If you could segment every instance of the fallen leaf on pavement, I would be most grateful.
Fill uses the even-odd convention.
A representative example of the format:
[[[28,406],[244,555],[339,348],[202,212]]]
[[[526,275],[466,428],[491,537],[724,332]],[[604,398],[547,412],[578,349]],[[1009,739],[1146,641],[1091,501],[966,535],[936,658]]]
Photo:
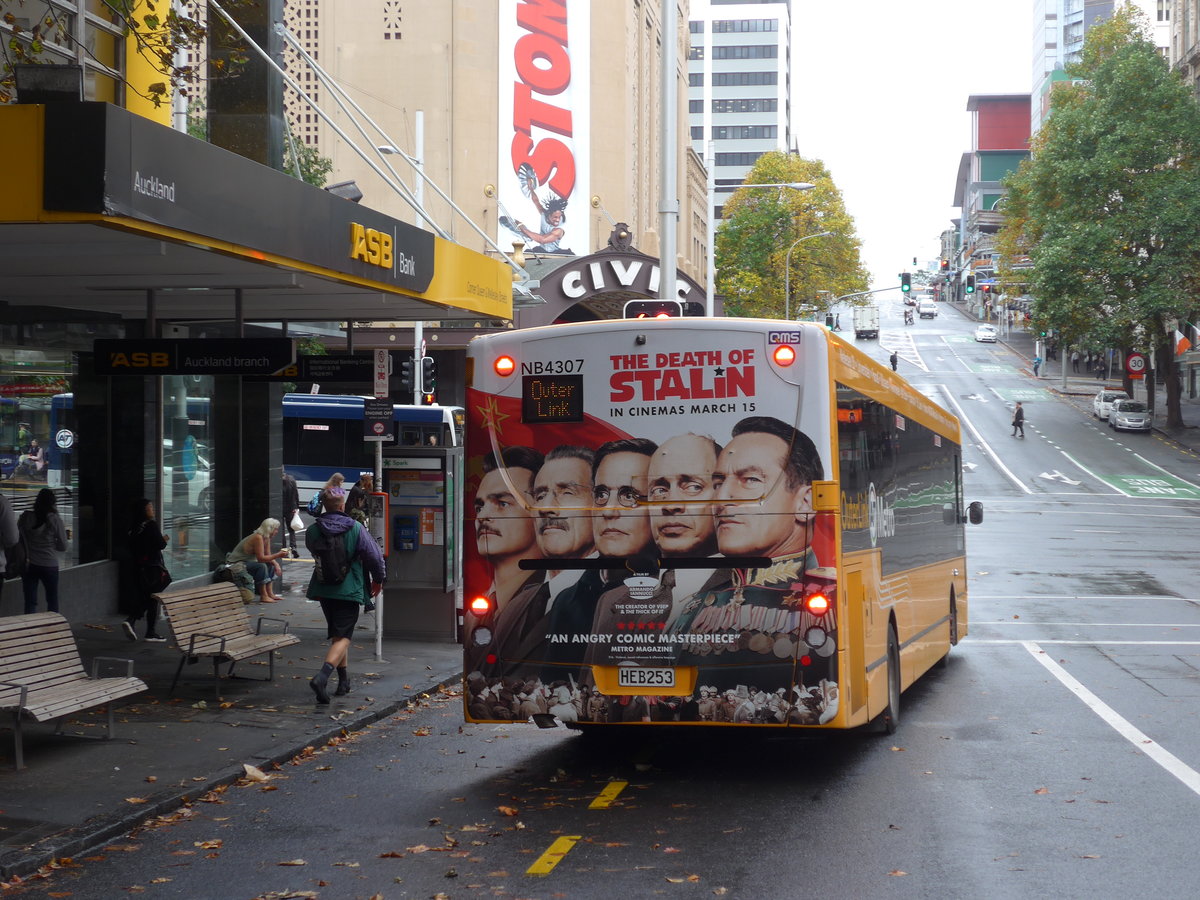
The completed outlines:
[[[893,870],[886,874],[890,876],[905,876],[909,874],[902,870]]]
[[[1040,795],[1049,794],[1049,789],[1045,787],[1040,787],[1034,791],[1035,794]]]
[[[147,798],[143,797],[125,797],[125,802],[136,805],[141,804],[147,802]]]
[[[306,861],[302,859],[294,859],[292,860],[282,861],[276,864],[282,866],[303,866],[307,865]]]
[[[243,768],[247,779],[253,782],[264,782],[268,780],[270,776],[251,764],[243,764]]]
[[[510,817],[518,815],[519,811],[517,808],[506,806],[500,806],[496,808],[502,815]]]

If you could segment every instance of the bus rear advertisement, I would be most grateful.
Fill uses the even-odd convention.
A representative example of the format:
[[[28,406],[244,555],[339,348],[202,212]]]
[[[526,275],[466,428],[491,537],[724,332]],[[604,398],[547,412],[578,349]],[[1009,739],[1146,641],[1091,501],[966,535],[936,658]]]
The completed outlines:
[[[629,723],[852,727],[873,720],[894,729],[901,690],[946,654],[966,628],[966,587],[958,422],[908,384],[818,325],[755,320],[677,319],[596,322],[510,331],[476,338],[468,348],[466,545],[465,716],[471,721],[558,721],[571,725]]]

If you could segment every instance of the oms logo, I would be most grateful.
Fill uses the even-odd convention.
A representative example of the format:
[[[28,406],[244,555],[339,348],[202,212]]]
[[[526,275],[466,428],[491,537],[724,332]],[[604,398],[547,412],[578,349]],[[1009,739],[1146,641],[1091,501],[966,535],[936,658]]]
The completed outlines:
[[[393,267],[393,240],[392,235],[351,222],[351,245],[350,258],[388,269]]]

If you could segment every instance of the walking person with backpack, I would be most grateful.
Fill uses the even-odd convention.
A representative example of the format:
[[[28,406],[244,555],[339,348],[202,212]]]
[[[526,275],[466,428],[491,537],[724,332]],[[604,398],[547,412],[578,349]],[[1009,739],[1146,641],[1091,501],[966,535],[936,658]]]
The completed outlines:
[[[361,610],[367,599],[378,595],[386,578],[384,562],[379,546],[362,525],[345,513],[346,493],[341,486],[332,486],[323,491],[324,514],[306,531],[306,546],[314,559],[314,569],[307,592],[308,598],[319,601],[327,623],[327,635],[331,643],[320,672],[309,681],[318,704],[329,704],[330,696],[327,688],[330,676],[336,671],[339,680],[334,695],[347,695],[351,689],[348,671],[348,651]]]

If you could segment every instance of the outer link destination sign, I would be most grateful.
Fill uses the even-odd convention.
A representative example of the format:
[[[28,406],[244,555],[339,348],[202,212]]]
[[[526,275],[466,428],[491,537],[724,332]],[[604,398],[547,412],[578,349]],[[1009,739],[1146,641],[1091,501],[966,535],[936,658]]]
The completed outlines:
[[[582,422],[584,418],[583,399],[583,375],[533,375],[522,377],[522,422],[527,423],[559,423]]]

